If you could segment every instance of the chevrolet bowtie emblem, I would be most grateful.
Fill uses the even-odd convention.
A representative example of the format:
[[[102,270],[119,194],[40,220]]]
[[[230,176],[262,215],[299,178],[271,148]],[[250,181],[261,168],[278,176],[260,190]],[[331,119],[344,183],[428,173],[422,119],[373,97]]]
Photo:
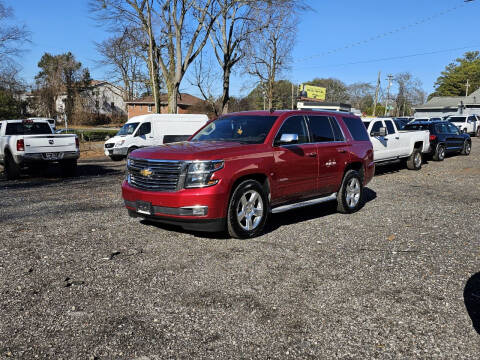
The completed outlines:
[[[153,173],[153,171],[151,169],[147,168],[140,170],[140,174],[145,177],[148,177],[152,175]]]

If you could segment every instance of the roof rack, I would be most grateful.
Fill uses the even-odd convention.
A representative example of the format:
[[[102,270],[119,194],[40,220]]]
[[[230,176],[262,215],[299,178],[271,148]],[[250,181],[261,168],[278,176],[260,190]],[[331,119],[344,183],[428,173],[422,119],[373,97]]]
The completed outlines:
[[[349,111],[336,110],[332,109],[328,109],[312,108],[302,108],[296,110],[303,111],[315,111],[328,112],[332,112],[348,114],[353,114],[353,112]]]

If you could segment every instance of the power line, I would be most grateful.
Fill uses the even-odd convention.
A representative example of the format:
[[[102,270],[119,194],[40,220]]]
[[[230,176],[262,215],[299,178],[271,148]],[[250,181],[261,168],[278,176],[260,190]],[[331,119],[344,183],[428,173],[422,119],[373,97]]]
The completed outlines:
[[[335,67],[339,67],[351,65],[363,64],[379,62],[386,61],[401,59],[430,55],[448,52],[468,49],[472,49],[480,46],[480,45],[475,45],[471,46],[468,46],[456,48],[446,49],[420,53],[390,57],[376,59],[364,60],[353,62],[339,64],[321,65],[305,67],[300,68],[296,68],[296,70],[300,70],[320,68]]]
[[[334,53],[353,47],[362,45],[394,34],[411,28],[425,23],[439,17],[447,14],[465,6],[474,1],[469,1],[461,4],[421,19],[416,21],[397,28],[393,30],[378,34],[367,39],[366,39],[348,44],[346,46],[335,48],[334,49],[317,54],[295,60],[296,63],[308,61],[315,58],[333,54]]]

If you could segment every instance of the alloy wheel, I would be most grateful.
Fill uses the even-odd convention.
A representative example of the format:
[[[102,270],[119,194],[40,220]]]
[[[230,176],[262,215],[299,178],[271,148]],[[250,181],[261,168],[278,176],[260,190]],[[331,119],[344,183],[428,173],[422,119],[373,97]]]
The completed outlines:
[[[264,215],[264,206],[263,201],[261,195],[257,191],[253,190],[249,190],[243,194],[238,204],[236,212],[238,224],[242,227],[243,230],[249,231],[253,230],[258,227]]]
[[[346,188],[346,202],[348,206],[348,207],[352,209],[356,207],[360,199],[361,186],[358,178],[354,177],[348,181]]]

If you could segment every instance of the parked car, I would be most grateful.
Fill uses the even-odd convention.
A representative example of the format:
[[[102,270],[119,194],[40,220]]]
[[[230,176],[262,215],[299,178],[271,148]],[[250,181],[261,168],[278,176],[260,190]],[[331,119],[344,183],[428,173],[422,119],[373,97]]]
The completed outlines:
[[[446,154],[453,153],[460,153],[465,155],[469,155],[471,150],[471,140],[469,135],[462,132],[455,126],[451,123],[447,121],[442,121],[440,122],[416,122],[408,125],[403,129],[408,130],[428,130],[430,134],[430,145],[429,154],[437,161],[443,161]]]
[[[450,122],[459,128],[463,133],[467,133],[476,136],[480,136],[480,117],[477,115],[453,115],[446,118],[446,120]]]
[[[15,179],[19,177],[21,168],[25,166],[32,166],[54,162],[59,163],[65,175],[72,175],[75,173],[79,156],[79,142],[76,135],[71,135],[53,134],[52,130],[47,120],[0,120],[0,164],[4,165],[7,177],[10,179]]]
[[[199,129],[208,122],[208,116],[201,114],[149,114],[132,117],[120,130],[116,135],[105,142],[105,154],[115,161],[122,160],[132,151],[144,147],[182,141],[186,140]]]
[[[429,148],[429,131],[410,131],[398,130],[393,119],[387,119],[377,118],[368,122],[364,121],[364,124],[370,136],[371,141],[373,145],[375,162],[377,164],[389,163],[393,161],[406,160],[408,169],[417,170],[421,168],[423,160],[421,155],[428,152]]]
[[[132,152],[127,159],[127,177],[122,186],[123,199],[130,215],[178,225],[186,229],[206,231],[222,231],[226,228],[232,237],[248,238],[260,235],[270,214],[317,203],[336,200],[338,212],[351,213],[360,209],[363,199],[363,188],[373,177],[375,168],[372,145],[360,118],[347,113],[306,110],[293,111],[263,111],[232,113],[210,122],[185,142],[140,149]]]

